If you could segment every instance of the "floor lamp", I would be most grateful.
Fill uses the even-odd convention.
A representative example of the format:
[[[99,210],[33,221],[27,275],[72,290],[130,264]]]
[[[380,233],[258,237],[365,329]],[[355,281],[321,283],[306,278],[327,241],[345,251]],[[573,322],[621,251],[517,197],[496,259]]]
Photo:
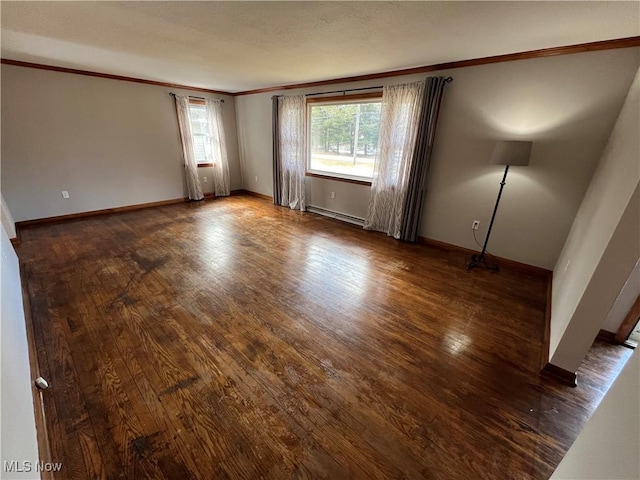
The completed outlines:
[[[487,233],[481,253],[478,255],[473,255],[466,269],[471,269],[481,264],[490,270],[494,271],[498,271],[498,265],[491,265],[486,262],[486,250],[502,193],[508,172],[510,166],[527,166],[529,162],[530,154],[532,146],[532,142],[524,141],[499,141],[496,145],[489,163],[491,164],[506,165],[504,173]]]

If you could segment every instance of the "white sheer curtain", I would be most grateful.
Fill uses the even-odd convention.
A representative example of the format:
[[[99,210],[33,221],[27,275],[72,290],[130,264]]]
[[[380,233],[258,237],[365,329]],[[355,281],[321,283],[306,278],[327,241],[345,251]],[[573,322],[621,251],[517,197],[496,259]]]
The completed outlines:
[[[374,171],[367,216],[364,225],[365,229],[381,231],[400,239],[404,205],[407,194],[410,174],[425,85],[423,81],[414,83],[389,86],[385,87],[383,92],[378,145],[374,166]]]
[[[196,200],[200,200],[204,197],[198,175],[197,166],[189,113],[189,100],[188,96],[180,95],[175,95],[175,100],[179,126],[182,142],[186,181],[189,199]]]
[[[306,104],[304,95],[286,96],[278,98],[279,163],[280,169],[280,199],[281,205],[287,205],[292,209],[305,210],[305,187],[304,182],[306,165],[305,161],[306,155],[306,137],[305,130]]]
[[[214,186],[214,192],[216,196],[226,196],[230,195],[230,179],[225,136],[222,115],[222,101],[217,99],[206,99],[205,102],[209,131],[209,139],[211,144],[212,154],[212,161],[214,164],[213,176]]]

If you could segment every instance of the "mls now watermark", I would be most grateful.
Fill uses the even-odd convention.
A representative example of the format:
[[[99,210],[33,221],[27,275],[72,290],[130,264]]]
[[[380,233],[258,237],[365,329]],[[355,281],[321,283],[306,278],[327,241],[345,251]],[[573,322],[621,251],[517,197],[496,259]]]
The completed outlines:
[[[36,462],[28,461],[8,461],[4,460],[4,472],[10,473],[11,472],[23,473],[34,472],[59,472],[62,468],[63,463],[58,463],[35,461]]]

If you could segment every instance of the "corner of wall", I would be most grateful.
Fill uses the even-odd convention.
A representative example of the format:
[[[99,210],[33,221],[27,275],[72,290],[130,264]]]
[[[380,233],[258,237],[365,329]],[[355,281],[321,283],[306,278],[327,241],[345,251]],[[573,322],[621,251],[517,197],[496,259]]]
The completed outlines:
[[[21,465],[23,460],[33,463],[39,459],[38,438],[34,408],[34,397],[31,383],[33,378],[31,369],[19,265],[19,260],[13,248],[3,225],[0,229],[0,244],[2,252],[2,261],[0,261],[0,295],[2,299],[0,306],[0,322],[2,333],[0,340],[1,365],[0,384],[0,414],[2,421],[0,428],[0,436],[3,440],[0,460],[3,466],[8,462],[18,460]],[[33,472],[14,473],[4,470],[0,475],[2,479],[34,478]]]
[[[10,211],[9,210],[4,197],[0,195],[0,211],[1,222],[6,232],[10,239],[14,239],[17,236],[14,219]]]
[[[636,232],[639,222],[636,216],[640,178],[640,147],[637,140],[637,134],[640,124],[637,112],[640,96],[640,68],[636,75],[574,221],[554,271],[550,348],[549,354],[552,364],[573,371],[577,369],[598,332],[637,260],[640,247]]]
[[[551,477],[552,480],[571,479],[615,478],[639,478],[640,468],[638,463],[640,414],[638,403],[640,396],[640,352],[636,350],[622,371]]]

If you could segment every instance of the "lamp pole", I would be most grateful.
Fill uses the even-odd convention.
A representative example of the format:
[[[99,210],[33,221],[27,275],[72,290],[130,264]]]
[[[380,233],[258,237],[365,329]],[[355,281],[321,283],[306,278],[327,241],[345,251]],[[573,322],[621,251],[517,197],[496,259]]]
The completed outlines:
[[[489,265],[486,260],[486,250],[489,239],[498,208],[503,189],[506,182],[507,173],[509,169],[509,165],[506,165],[503,177],[500,183],[500,187],[487,233],[482,250],[480,255],[473,255],[467,266],[467,269],[472,269],[482,263],[487,269],[494,271],[498,271],[498,265]]]

